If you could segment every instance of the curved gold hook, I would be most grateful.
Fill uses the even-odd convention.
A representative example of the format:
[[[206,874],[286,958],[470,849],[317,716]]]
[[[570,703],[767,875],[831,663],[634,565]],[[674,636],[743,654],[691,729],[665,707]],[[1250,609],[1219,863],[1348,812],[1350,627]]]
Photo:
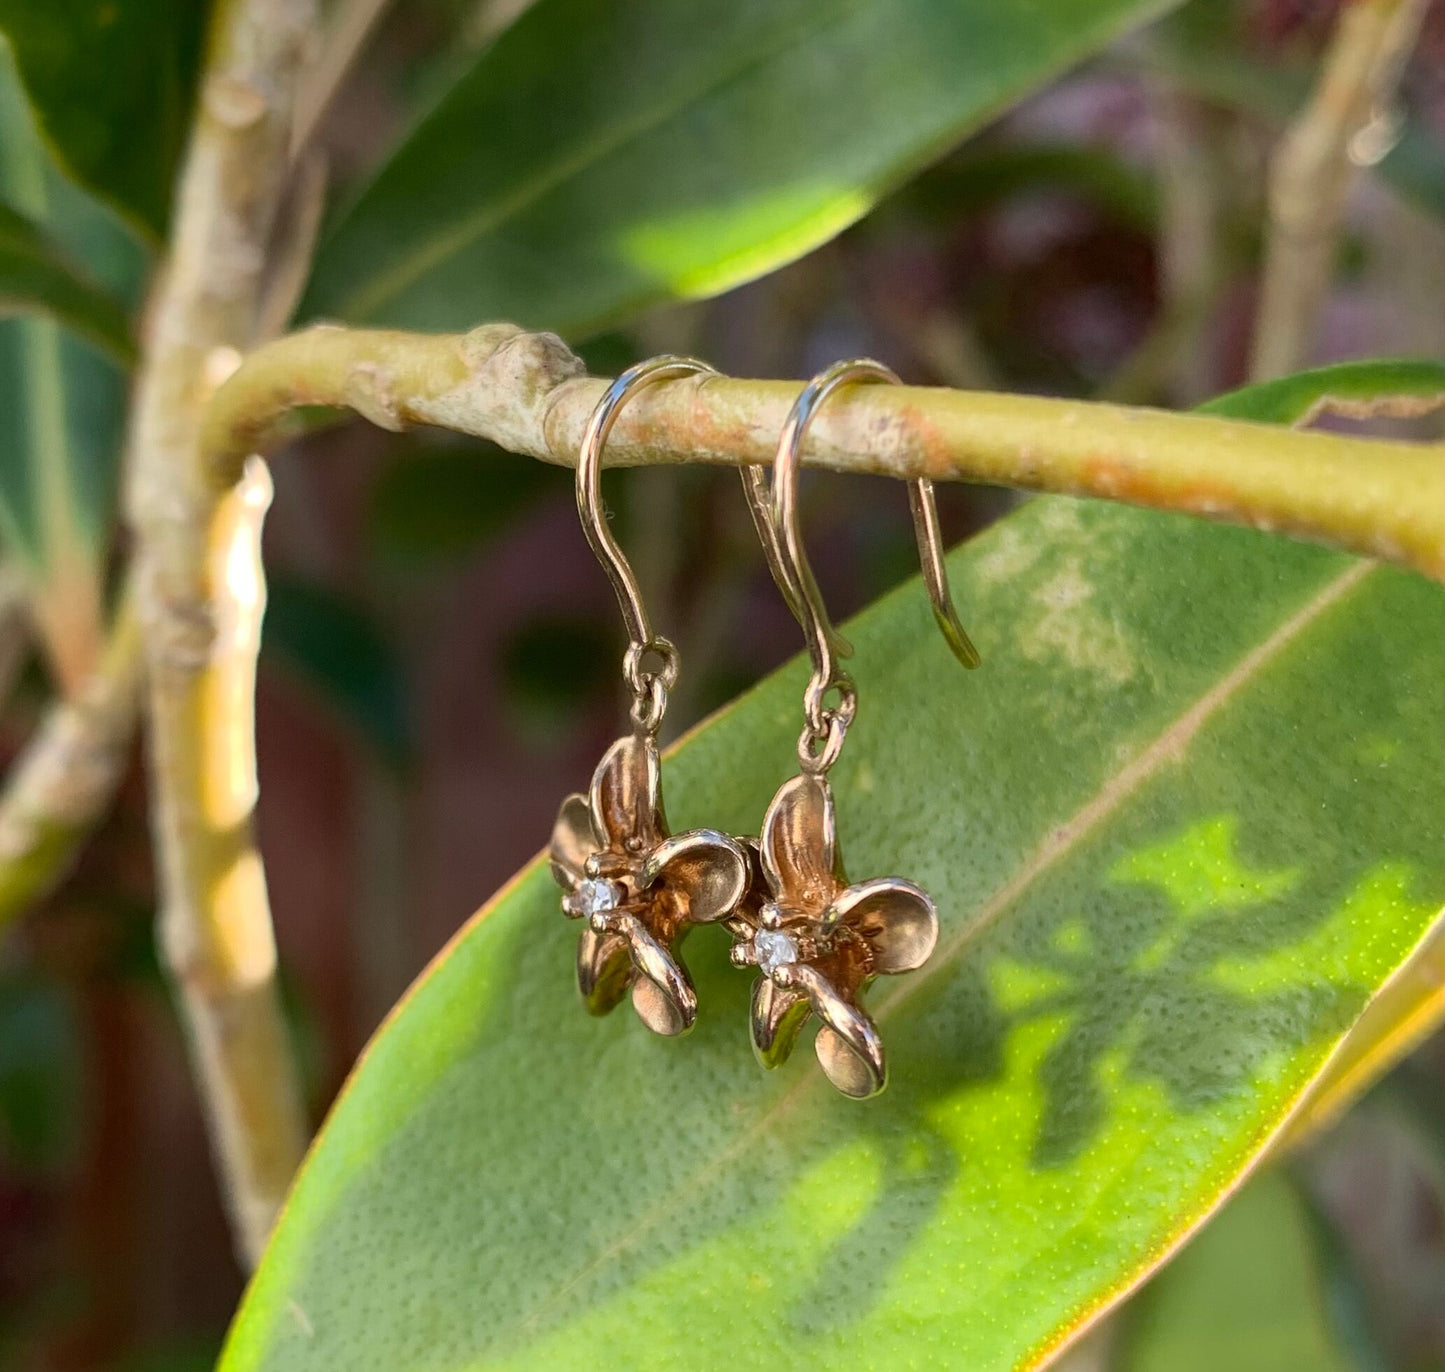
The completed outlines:
[[[672,642],[653,633],[634,573],[608,525],[601,498],[600,473],[603,448],[617,416],[625,402],[646,385],[691,374],[716,375],[715,369],[701,360],[675,355],[662,355],[637,364],[620,374],[610,385],[592,412],[580,447],[576,471],[576,503],[586,539],[611,581],[630,641],[624,664],[625,675],[638,699],[633,715],[639,724],[655,729],[665,705],[665,694],[676,678],[677,652]],[[645,669],[641,659],[650,652],[660,660],[660,672]]]
[[[770,493],[765,470],[753,465],[740,469],[748,506],[776,583],[809,639],[815,670],[830,678],[836,671],[835,658],[851,655],[851,648],[829,619],[799,535],[797,511],[797,484],[802,444],[809,423],[826,399],[839,387],[856,381],[901,384],[894,371],[871,359],[842,360],[813,378],[798,396],[783,426],[773,464],[775,475]],[[909,499],[923,576],[936,623],[957,660],[967,669],[977,668],[982,660],[958,618],[950,593],[932,480],[920,478],[908,482]]]

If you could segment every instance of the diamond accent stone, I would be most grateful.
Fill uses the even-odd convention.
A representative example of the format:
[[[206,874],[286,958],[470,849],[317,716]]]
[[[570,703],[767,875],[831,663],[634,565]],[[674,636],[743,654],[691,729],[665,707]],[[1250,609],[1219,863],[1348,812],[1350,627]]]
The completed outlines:
[[[563,901],[564,910],[571,915],[583,917],[591,920],[596,916],[602,916],[618,907],[622,894],[617,884],[609,880],[597,878],[589,878],[583,880]]]
[[[782,966],[796,963],[798,959],[798,946],[791,936],[781,931],[762,929],[755,934],[754,947],[758,966],[765,972],[771,974]]]

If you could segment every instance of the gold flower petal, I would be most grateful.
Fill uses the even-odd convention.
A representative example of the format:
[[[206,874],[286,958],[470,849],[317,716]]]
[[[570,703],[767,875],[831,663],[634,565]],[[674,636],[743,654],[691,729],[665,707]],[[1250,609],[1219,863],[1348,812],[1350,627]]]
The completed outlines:
[[[751,1007],[751,1036],[754,1053],[760,1064],[770,1069],[780,1066],[790,1055],[799,1032],[808,1018],[810,1006],[807,996],[802,992],[777,986],[769,977],[763,976],[756,981],[753,988]]]
[[[626,938],[614,932],[598,933],[589,927],[583,930],[579,941],[577,955],[577,979],[580,992],[589,1013],[599,1016],[609,1013],[622,999],[632,978],[632,966]]]
[[[616,852],[641,852],[654,846],[666,832],[660,797],[660,763],[655,740],[630,734],[615,742],[603,757],[594,774],[589,795],[594,827],[603,844]]]
[[[835,872],[836,849],[833,799],[826,779],[801,774],[784,783],[770,803],[764,819],[760,848],[764,871],[775,896],[787,898],[788,905],[797,912],[815,915],[826,909],[839,885]]]
[[[632,966],[638,975],[632,990],[634,1007],[648,1028],[662,1035],[675,1036],[688,1032],[695,1023],[697,1007],[696,995],[686,971],[636,916],[624,915],[618,921],[619,929],[625,934],[630,948]]]
[[[562,802],[553,831],[549,853],[550,864],[554,878],[566,889],[574,888],[583,878],[586,859],[598,850],[600,845],[594,830],[590,807],[586,797],[575,792]]]
[[[665,839],[649,855],[642,870],[641,883],[644,888],[659,883],[679,901],[681,917],[694,925],[726,918],[736,907],[746,891],[749,872],[748,856],[738,842],[719,831],[699,829]]]
[[[880,1093],[887,1085],[887,1067],[882,1045],[867,1016],[854,1009],[853,1013],[866,1027],[866,1032],[845,1036],[829,1026],[821,1026],[815,1039],[815,1052],[826,1075],[839,1091],[854,1099],[867,1099]]]
[[[864,1099],[882,1092],[887,1082],[887,1068],[883,1045],[871,1018],[860,1006],[838,994],[830,982],[812,967],[801,964],[794,969],[795,984],[807,994],[812,1009],[823,1021],[815,1040],[815,1052],[824,1071],[836,1088],[850,1097]]]
[[[873,951],[873,970],[882,973],[903,973],[921,966],[931,954],[937,942],[939,926],[936,908],[927,893],[912,883],[899,878],[881,878],[852,885],[835,898],[825,920],[827,929],[847,923],[867,940]]]
[[[750,939],[760,924],[762,906],[772,898],[763,870],[759,841],[753,836],[743,836],[736,840],[743,852],[747,863],[747,876],[744,891],[732,915],[726,920],[726,926],[733,934],[735,939]]]

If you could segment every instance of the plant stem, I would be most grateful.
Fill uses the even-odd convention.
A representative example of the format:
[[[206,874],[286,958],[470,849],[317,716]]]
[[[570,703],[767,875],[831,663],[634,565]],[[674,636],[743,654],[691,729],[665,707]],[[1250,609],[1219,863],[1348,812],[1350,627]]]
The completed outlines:
[[[1343,6],[1316,87],[1308,103],[1282,138],[1271,167],[1270,210],[1262,291],[1250,370],[1254,380],[1268,380],[1292,372],[1306,359],[1318,310],[1330,280],[1344,202],[1357,166],[1371,160],[1356,154],[1356,141],[1373,120],[1385,118],[1405,61],[1416,39],[1427,0],[1356,0]]]
[[[27,657],[32,633],[28,607],[29,593],[24,573],[13,563],[0,560],[0,705],[7,701]]]
[[[68,871],[81,843],[107,808],[124,771],[137,716],[143,673],[141,639],[132,596],[128,592],[119,606],[100,668],[75,698],[52,705],[8,775],[0,804],[0,930],[52,889]]]
[[[161,951],[179,998],[239,1253],[247,1265],[259,1254],[304,1146],[306,1133],[298,1084],[275,985],[275,950],[262,865],[255,847],[254,673],[264,589],[259,560],[260,523],[269,499],[269,479],[259,462],[217,486],[197,446],[202,410],[215,383],[252,341],[265,246],[285,179],[291,111],[301,56],[316,21],[312,0],[221,0],[214,11],[195,124],[178,185],[170,252],[153,299],[132,414],[126,508],[136,536],[138,603],[148,662],[153,823],[159,863]]]
[[[832,400],[811,431],[808,462],[835,470],[974,481],[1032,490],[1095,496],[1225,521],[1327,544],[1445,578],[1445,479],[1436,445],[1376,440],[1191,415],[1035,397],[892,386],[854,388]],[[278,340],[254,352],[217,393],[206,412],[201,444],[215,490],[229,485],[246,455],[274,441],[297,406],[344,406],[389,429],[423,422],[490,439],[504,447],[564,465],[573,463],[585,424],[607,381],[581,377],[582,365],[556,336],[489,324],[464,335],[425,335],[319,327]],[[648,388],[620,414],[605,455],[613,465],[688,462],[767,463],[799,382],[684,379]]]
[[[299,161],[308,148],[343,84],[391,4],[391,0],[343,0],[335,5],[323,39],[320,56],[307,74],[297,93],[290,137],[290,150],[293,159]]]
[[[1197,404],[1217,389],[1209,328],[1224,277],[1220,248],[1222,216],[1215,154],[1210,142],[1209,110],[1156,77],[1146,75],[1144,84],[1153,110],[1160,217],[1157,239],[1159,310],[1145,337],[1096,393],[1095,398],[1121,404],[1150,404],[1166,396],[1171,404],[1184,408]]]

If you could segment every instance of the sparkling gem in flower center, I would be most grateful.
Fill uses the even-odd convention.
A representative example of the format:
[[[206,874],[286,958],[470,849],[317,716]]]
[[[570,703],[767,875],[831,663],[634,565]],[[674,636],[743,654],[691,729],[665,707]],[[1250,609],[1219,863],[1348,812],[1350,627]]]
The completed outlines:
[[[605,879],[588,878],[579,883],[575,890],[566,896],[563,901],[564,910],[569,914],[590,919],[597,915],[603,915],[617,908],[621,899],[621,890],[615,883]]]
[[[754,948],[758,965],[764,972],[771,973],[783,966],[796,963],[798,959],[798,948],[794,939],[786,933],[774,930],[761,929],[754,936]]]

